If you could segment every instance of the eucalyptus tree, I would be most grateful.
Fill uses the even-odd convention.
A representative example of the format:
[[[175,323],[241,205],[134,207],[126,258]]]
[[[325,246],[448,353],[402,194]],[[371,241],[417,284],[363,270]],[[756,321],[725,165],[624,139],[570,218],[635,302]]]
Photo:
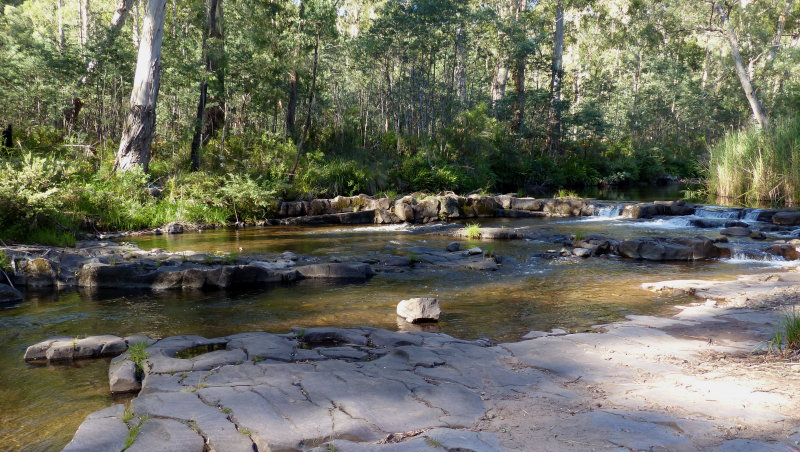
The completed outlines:
[[[156,109],[160,85],[161,67],[161,54],[166,8],[166,0],[149,0],[143,23],[128,116],[117,153],[114,169],[124,171],[139,167],[147,173],[150,159],[150,154],[156,122]]]

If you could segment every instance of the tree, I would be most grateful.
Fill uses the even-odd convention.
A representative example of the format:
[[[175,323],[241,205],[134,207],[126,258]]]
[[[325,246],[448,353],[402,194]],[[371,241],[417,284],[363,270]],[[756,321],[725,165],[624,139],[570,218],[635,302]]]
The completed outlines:
[[[745,95],[749,103],[754,118],[761,127],[766,129],[769,125],[769,120],[761,101],[752,85],[751,75],[744,65],[742,57],[740,53],[738,39],[735,31],[727,13],[723,9],[721,4],[717,4],[716,8],[722,22],[725,27],[725,34],[730,45],[732,58],[733,58],[736,72]]]
[[[551,73],[550,92],[551,98],[548,116],[548,138],[547,146],[551,155],[556,155],[560,152],[561,129],[561,93],[564,73],[563,68],[564,36],[564,10],[562,0],[557,0],[555,19],[555,27]]]
[[[156,120],[156,108],[160,84],[161,54],[166,7],[166,0],[149,0],[147,9],[143,23],[128,116],[117,153],[114,169],[124,171],[140,166],[144,172],[148,171],[152,143]]]
[[[200,83],[200,90],[194,134],[191,146],[191,169],[196,172],[200,167],[200,151],[208,141],[224,124],[225,119],[224,96],[224,40],[223,17],[223,0],[206,0],[206,23],[202,43],[202,52],[204,59],[204,68]],[[209,79],[212,80],[212,95],[208,100]]]

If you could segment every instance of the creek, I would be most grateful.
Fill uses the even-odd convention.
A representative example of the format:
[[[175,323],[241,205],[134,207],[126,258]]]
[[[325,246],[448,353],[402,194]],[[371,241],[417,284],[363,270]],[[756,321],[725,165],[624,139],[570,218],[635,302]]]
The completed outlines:
[[[80,336],[109,333],[122,336],[139,332],[158,338],[181,334],[196,334],[212,337],[250,331],[286,332],[291,326],[370,326],[398,330],[394,309],[398,301],[414,296],[433,296],[440,300],[444,314],[435,330],[466,339],[485,337],[498,342],[518,340],[529,331],[556,328],[577,331],[635,314],[664,314],[672,312],[672,305],[691,301],[688,297],[659,295],[640,289],[640,283],[671,279],[730,279],[736,275],[790,266],[779,258],[743,258],[766,245],[743,237],[725,245],[733,249],[733,258],[693,263],[656,263],[608,257],[546,259],[535,255],[562,247],[554,243],[532,240],[483,242],[467,241],[465,245],[486,248],[506,258],[499,272],[446,268],[408,268],[396,273],[381,272],[364,284],[327,285],[308,281],[261,290],[205,292],[95,292],[27,293],[24,302],[0,307],[0,443],[4,450],[58,450],[66,444],[86,415],[122,399],[108,395],[107,360],[83,361],[68,365],[28,365],[21,360],[26,346],[55,335]],[[409,247],[422,246],[442,249],[453,239],[439,233],[448,225],[315,227],[271,227],[131,238],[143,249],[249,253],[291,251],[325,260],[362,261],[379,254],[410,255]],[[582,235],[599,234],[619,239],[652,236],[719,236],[719,229],[696,229],[689,222],[694,218],[751,220],[728,208],[702,208],[693,216],[638,221],[620,219],[618,209],[608,208],[595,217],[574,218],[480,219],[482,226],[535,227],[548,234]]]

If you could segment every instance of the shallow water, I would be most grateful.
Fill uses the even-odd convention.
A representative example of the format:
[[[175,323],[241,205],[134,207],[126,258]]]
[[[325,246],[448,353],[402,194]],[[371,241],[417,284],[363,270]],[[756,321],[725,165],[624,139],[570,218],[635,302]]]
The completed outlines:
[[[640,283],[667,279],[730,278],[737,274],[788,265],[784,262],[741,259],[696,263],[650,263],[611,258],[545,260],[531,255],[560,248],[557,244],[536,241],[468,242],[511,259],[497,272],[444,269],[412,269],[404,273],[379,274],[365,284],[329,285],[307,282],[261,290],[230,292],[72,292],[55,295],[30,295],[20,304],[0,309],[0,450],[57,450],[67,443],[86,414],[112,404],[107,388],[107,360],[79,362],[72,366],[30,366],[21,361],[26,346],[54,335],[76,335],[144,333],[156,337],[192,333],[210,337],[255,330],[285,332],[292,326],[369,326],[398,329],[394,309],[399,300],[415,296],[434,296],[440,299],[444,313],[438,328],[443,332],[462,338],[488,337],[496,341],[516,340],[532,329],[545,330],[558,327],[574,331],[620,319],[629,314],[664,314],[672,312],[672,305],[689,301],[686,297],[664,297],[639,289]],[[353,227],[282,227],[211,231],[173,236],[152,236],[135,239],[141,248],[252,253],[292,251],[326,260],[335,256],[345,261],[386,254],[409,255],[411,246],[428,246],[440,249],[453,239],[435,233],[447,226],[361,226]],[[694,230],[682,219],[640,221],[622,220],[609,210],[606,217],[575,219],[488,219],[480,222],[488,226],[534,226],[549,234],[604,234],[618,239],[655,235],[717,235],[718,230]],[[738,251],[762,246],[746,239],[729,245]]]

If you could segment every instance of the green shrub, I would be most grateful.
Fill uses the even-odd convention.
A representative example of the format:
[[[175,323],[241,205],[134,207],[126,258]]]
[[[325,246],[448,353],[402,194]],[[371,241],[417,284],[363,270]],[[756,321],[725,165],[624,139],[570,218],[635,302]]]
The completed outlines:
[[[732,199],[754,204],[768,203],[772,204],[787,203],[793,204],[800,200],[800,116],[788,119],[778,119],[768,131],[755,126],[738,131],[729,132],[726,136],[709,149],[708,187],[711,193],[721,198]]]

